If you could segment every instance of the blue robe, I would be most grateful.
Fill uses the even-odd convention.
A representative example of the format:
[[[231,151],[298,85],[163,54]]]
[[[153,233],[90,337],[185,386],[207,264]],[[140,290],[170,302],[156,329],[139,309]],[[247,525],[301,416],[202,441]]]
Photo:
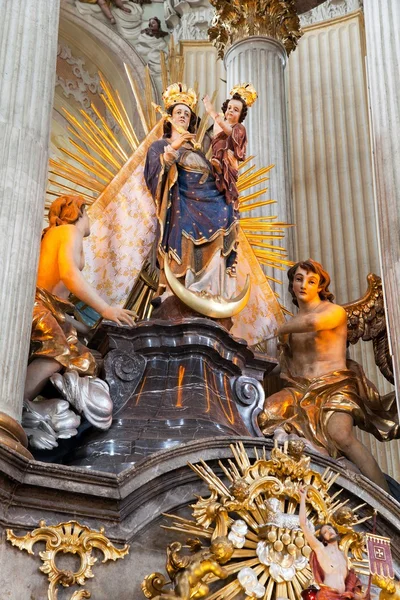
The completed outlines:
[[[236,260],[236,251],[239,221],[239,215],[232,204],[227,204],[224,195],[217,189],[210,165],[201,152],[185,146],[180,149],[178,160],[169,169],[164,162],[164,149],[170,143],[165,138],[153,143],[148,151],[144,173],[146,183],[157,205],[157,213],[160,225],[159,257],[161,269],[165,255],[169,255],[171,269],[177,277],[185,277],[188,268],[197,276],[204,272],[216,252],[219,252],[226,265],[227,272],[231,272]],[[193,159],[196,164],[193,168]]]

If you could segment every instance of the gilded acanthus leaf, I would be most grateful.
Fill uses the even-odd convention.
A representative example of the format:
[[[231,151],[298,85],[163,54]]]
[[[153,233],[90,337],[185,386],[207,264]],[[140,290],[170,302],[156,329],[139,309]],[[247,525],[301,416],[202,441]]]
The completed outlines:
[[[283,44],[288,54],[296,48],[298,41],[302,34],[294,0],[211,0],[211,4],[215,7],[216,11],[212,24],[208,31],[210,41],[216,46],[219,58],[223,58],[227,48],[235,42],[248,37],[260,35],[274,38]]]
[[[98,531],[93,530],[74,521],[59,524],[55,526],[46,526],[45,522],[41,520],[39,528],[23,536],[16,536],[11,529],[7,529],[7,540],[21,550],[25,550],[30,554],[34,554],[33,547],[36,543],[41,541],[46,543],[46,549],[38,554],[44,563],[39,569],[48,576],[49,584],[48,600],[57,600],[57,586],[69,587],[76,584],[84,585],[86,579],[94,577],[91,567],[98,561],[92,554],[93,547],[99,549],[104,555],[103,563],[109,560],[114,561],[127,555],[130,547],[126,545],[120,549],[116,548],[104,534],[103,528]],[[75,572],[58,568],[56,562],[56,555],[61,552],[67,554],[77,554],[80,559],[80,568]],[[70,600],[80,600],[84,598],[90,598],[91,594],[86,589],[74,592]]]

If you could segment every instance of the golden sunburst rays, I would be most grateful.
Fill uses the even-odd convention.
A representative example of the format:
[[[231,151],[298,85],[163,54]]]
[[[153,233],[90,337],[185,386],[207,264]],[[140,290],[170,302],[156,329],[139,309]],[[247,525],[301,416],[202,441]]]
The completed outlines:
[[[173,36],[171,36],[169,45],[168,56],[166,56],[164,52],[160,52],[161,76],[163,90],[165,90],[170,84],[183,81],[185,64],[184,61],[184,57],[178,50],[174,42]]]
[[[66,109],[62,109],[63,115],[68,123],[69,140],[70,148],[60,147],[59,151],[66,156],[67,160],[49,160],[50,174],[58,179],[49,178],[48,196],[55,196],[70,192],[83,195],[90,205],[117,174],[140,143],[140,137],[135,130],[125,105],[118,91],[114,89],[101,73],[99,73],[101,88],[100,98],[104,106],[102,111],[92,102],[90,115],[84,110],[79,110],[79,119]],[[151,105],[152,99],[152,84],[149,71],[146,66],[144,91],[139,91],[129,67],[125,65],[127,76],[137,104],[137,108],[145,136],[156,123],[156,115]],[[117,132],[113,131],[106,118],[107,112],[116,126]]]
[[[149,70],[146,66],[144,87],[140,88],[130,67],[124,64],[126,73],[136,105],[137,111],[143,130],[140,134],[135,130],[125,105],[118,91],[114,89],[100,72],[101,97],[104,106],[103,110],[91,103],[91,115],[80,109],[78,118],[63,108],[63,114],[68,123],[69,147],[60,147],[59,151],[65,158],[51,159],[49,163],[50,174],[47,193],[46,209],[56,195],[69,194],[81,194],[89,204],[93,203],[121,169],[138,146],[143,135],[147,135],[155,125],[159,117],[154,107],[153,86]],[[293,264],[288,258],[286,248],[280,243],[285,237],[285,231],[293,225],[279,222],[276,216],[251,216],[251,211],[275,204],[276,200],[262,198],[268,188],[261,186],[269,179],[268,175],[273,165],[257,169],[251,162],[255,158],[251,156],[240,165],[238,183],[239,199],[240,225],[258,261],[266,267],[283,271]],[[184,58],[177,50],[171,37],[168,56],[160,52],[161,74],[163,89],[173,82],[182,81],[184,69]],[[208,115],[205,111],[198,123],[195,142],[202,144],[209,124]],[[271,281],[278,283],[283,282],[267,273],[264,275]],[[108,113],[118,130],[112,129],[106,117]],[[211,100],[215,101],[216,91]]]
[[[153,92],[150,73],[148,66],[145,69],[145,83],[144,92],[139,87],[131,71],[130,67],[126,64],[123,64],[135,99],[138,112],[144,131],[145,135],[147,135],[157,122],[157,115],[153,105],[154,98],[153,97]]]
[[[229,574],[227,579],[210,588],[208,600],[233,600],[238,597],[257,598],[272,600],[282,597],[292,600],[301,600],[301,591],[312,582],[312,574],[309,562],[311,552],[299,524],[299,487],[307,484],[309,490],[306,502],[308,520],[310,529],[325,523],[333,524],[341,536],[340,546],[352,566],[360,573],[368,573],[368,563],[364,557],[365,539],[362,533],[355,531],[354,527],[371,517],[358,518],[357,512],[364,504],[352,509],[348,506],[349,500],[340,500],[341,489],[332,494],[331,489],[338,476],[328,468],[322,473],[311,469],[310,458],[303,454],[305,446],[301,440],[286,442],[281,449],[276,442],[268,459],[265,448],[259,453],[255,447],[252,460],[242,443],[230,446],[233,458],[218,462],[218,472],[204,461],[189,466],[207,485],[210,493],[209,497],[197,496],[196,502],[191,505],[192,519],[168,514],[164,515],[172,520],[171,525],[163,525],[164,529],[180,533],[202,541],[203,546],[208,547],[216,538],[228,537],[235,549],[232,557],[224,566]],[[216,581],[217,577],[208,575],[203,579],[209,585]]]
[[[83,109],[79,111],[79,118],[74,117],[69,111],[63,109],[63,115],[68,123],[69,143],[72,148],[60,147],[59,150],[67,159],[50,160],[50,175],[47,193],[49,197],[46,202],[46,208],[52,202],[52,197],[67,193],[81,194],[91,205],[119,171],[139,145],[142,136],[136,132],[124,103],[118,91],[113,88],[103,75],[99,73],[101,88],[100,98],[104,106],[102,111],[93,102],[90,106],[91,115]],[[158,117],[153,105],[154,99],[152,79],[147,65],[145,69],[144,88],[140,89],[129,65],[124,64],[126,73],[136,105],[144,135],[147,135],[156,124]],[[164,52],[160,52],[161,75],[164,89],[171,83],[182,80],[184,67],[184,58],[177,50],[171,37],[168,56]],[[114,132],[106,118],[108,112],[118,129],[118,133]]]
[[[288,260],[286,248],[273,242],[285,239],[285,230],[293,225],[277,221],[277,216],[243,216],[240,220],[240,225],[257,258],[260,263],[269,267],[284,271],[294,263]],[[251,156],[239,166],[238,190],[239,194],[239,213],[247,213],[255,209],[276,203],[276,200],[257,200],[269,189],[265,187],[249,194],[243,193],[252,188],[257,187],[270,179],[266,175],[275,166],[272,165],[258,169],[249,163],[255,158]],[[277,283],[283,282],[267,274],[266,278]]]

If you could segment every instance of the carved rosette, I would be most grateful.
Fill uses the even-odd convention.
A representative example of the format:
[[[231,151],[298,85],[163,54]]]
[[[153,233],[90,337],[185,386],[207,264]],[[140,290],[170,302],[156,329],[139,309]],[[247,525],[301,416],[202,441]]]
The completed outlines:
[[[146,365],[146,359],[142,356],[133,352],[128,353],[115,349],[107,354],[104,361],[105,378],[109,386],[114,408],[113,413],[114,416],[121,410],[134,392],[137,386],[143,377]]]
[[[228,2],[224,0],[211,0],[211,4],[215,7],[216,13],[211,26],[208,31],[210,40],[214,43],[218,51],[218,56],[222,58],[228,48],[236,42],[251,36],[267,36],[281,42],[289,55],[296,47],[302,32],[295,5],[295,0],[288,0],[284,2],[277,0],[251,0]]]

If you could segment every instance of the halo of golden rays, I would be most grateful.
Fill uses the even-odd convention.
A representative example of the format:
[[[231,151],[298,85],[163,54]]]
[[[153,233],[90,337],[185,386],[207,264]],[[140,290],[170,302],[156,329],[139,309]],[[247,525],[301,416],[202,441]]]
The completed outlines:
[[[47,209],[54,197],[69,193],[82,195],[90,206],[113,179],[142,141],[139,134],[135,129],[119,94],[100,73],[101,92],[100,96],[105,108],[109,112],[119,129],[118,135],[114,133],[99,109],[92,103],[90,108],[95,115],[94,119],[84,110],[80,110],[80,119],[75,118],[69,111],[63,109],[63,115],[68,123],[69,141],[73,150],[63,147],[58,148],[66,159],[50,160],[49,165],[50,176],[46,202]],[[240,219],[240,226],[247,238],[257,259],[262,265],[284,271],[293,263],[288,260],[286,249],[281,245],[286,229],[294,225],[277,221],[277,216],[253,217],[248,215],[252,210],[276,203],[276,200],[262,199],[268,188],[263,187],[257,191],[248,193],[250,189],[259,187],[269,179],[268,174],[274,165],[257,169],[252,162],[255,156],[251,156],[240,165],[238,182],[239,198],[239,212],[247,214]],[[125,64],[125,69],[137,107],[144,135],[148,134],[156,124],[159,117],[154,107],[153,88],[149,69],[146,67],[144,89],[140,89],[128,65]],[[171,83],[182,80],[184,67],[183,57],[177,52],[172,39],[167,59],[161,51],[162,80],[164,89]],[[203,142],[209,123],[208,115],[205,111],[198,124],[195,142],[199,144]],[[283,282],[266,274],[267,279],[279,283]],[[198,96],[198,86],[195,82],[194,88]],[[216,91],[211,97],[215,101]]]
[[[274,600],[281,597],[296,600],[301,599],[301,591],[312,583],[312,574],[308,559],[311,553],[298,522],[299,488],[305,485],[310,486],[306,502],[308,523],[315,527],[328,523],[335,527],[341,536],[340,547],[347,557],[350,566],[360,573],[369,574],[368,562],[365,556],[365,535],[353,528],[371,517],[359,518],[356,513],[364,504],[352,509],[348,508],[348,500],[340,501],[341,488],[331,495],[331,489],[338,476],[328,468],[322,474],[312,469],[309,458],[303,454],[304,444],[300,439],[292,442],[286,442],[281,449],[276,443],[268,459],[265,448],[261,452],[254,447],[255,459],[251,459],[242,443],[231,445],[232,458],[218,464],[224,475],[219,475],[204,461],[189,465],[208,487],[211,496],[204,498],[197,495],[197,500],[192,506],[192,520],[168,514],[164,515],[172,520],[172,524],[163,528],[203,540],[202,544],[207,545],[220,536],[227,537],[234,543],[235,549],[233,556],[223,567],[230,573],[227,582],[216,590],[211,585],[208,600],[233,600],[237,598],[262,598],[266,600]],[[258,580],[258,595],[243,586],[242,569],[251,569],[251,576]],[[209,585],[216,581],[217,577],[207,576],[205,582]]]

